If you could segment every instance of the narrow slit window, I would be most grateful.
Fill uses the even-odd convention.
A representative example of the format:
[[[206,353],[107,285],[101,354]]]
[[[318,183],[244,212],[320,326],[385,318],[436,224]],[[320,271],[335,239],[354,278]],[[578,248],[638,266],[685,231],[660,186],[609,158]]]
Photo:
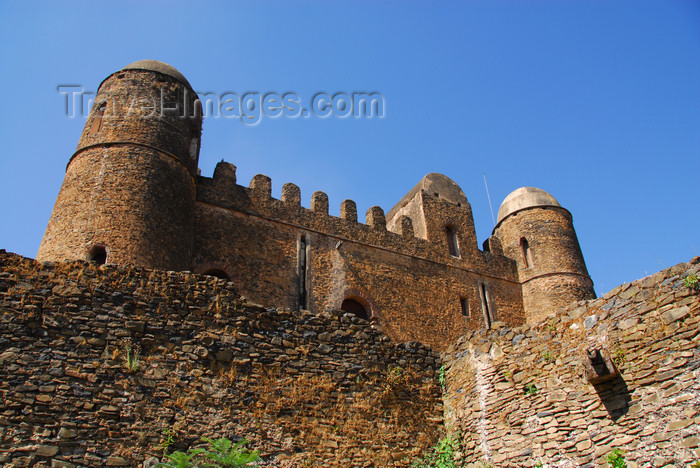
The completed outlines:
[[[95,112],[95,115],[91,125],[90,134],[94,134],[98,133],[101,128],[102,120],[107,106],[107,102],[102,102],[99,106]]]
[[[526,238],[522,237],[520,240],[520,244],[524,267],[529,269],[532,265],[532,259],[529,244]]]
[[[308,241],[306,235],[301,235],[299,239],[298,264],[298,276],[299,280],[298,289],[298,303],[300,309],[306,309],[308,300],[307,268],[308,254]]]
[[[467,319],[470,315],[468,300],[466,297],[461,297],[460,300],[460,308],[462,316],[466,317]]]
[[[452,226],[446,226],[445,230],[446,234],[448,247],[450,256],[455,257],[460,257],[459,247],[456,229]]]
[[[480,295],[486,328],[490,329],[492,324],[492,319],[491,312],[490,308],[487,288],[485,283],[480,283]]]

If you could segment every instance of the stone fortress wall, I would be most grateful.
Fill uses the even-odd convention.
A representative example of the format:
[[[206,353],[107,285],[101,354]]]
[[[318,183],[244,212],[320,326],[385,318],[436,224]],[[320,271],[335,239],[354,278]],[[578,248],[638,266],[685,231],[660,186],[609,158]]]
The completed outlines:
[[[139,466],[142,461],[163,455],[163,443],[172,435],[171,449],[185,450],[204,436],[249,439],[274,466],[409,466],[446,431],[459,440],[458,467],[606,466],[605,457],[615,448],[621,449],[630,467],[684,467],[700,458],[700,296],[682,283],[687,276],[700,274],[700,258],[618,288],[596,300],[575,302],[538,324],[511,328],[495,321],[491,329],[466,333],[439,358],[421,343],[394,343],[377,329],[377,325],[340,310],[321,314],[260,306],[237,296],[231,282],[209,276],[86,263],[41,263],[0,251],[0,461],[8,466]],[[140,352],[138,369],[131,371],[124,360],[129,347]],[[440,366],[444,369],[445,387],[440,391]]]
[[[607,466],[604,459],[615,448],[622,450],[629,467],[687,467],[700,458],[700,295],[684,286],[683,278],[700,273],[700,256],[690,261],[615,289],[599,299],[573,303],[538,323],[510,329],[501,324],[488,331],[469,332],[443,355],[446,368],[445,415],[447,428],[457,434],[462,444],[463,466],[529,467],[538,466],[577,467]]]
[[[358,222],[356,204],[350,200],[342,201],[340,218],[328,215],[328,197],[320,191],[313,194],[309,210],[301,206],[300,189],[292,183],[283,185],[281,200],[272,199],[270,178],[257,174],[247,188],[237,184],[234,165],[221,162],[210,179],[196,174],[201,140],[201,104],[184,76],[168,64],[147,60],[134,63],[104,79],[75,154],[72,158],[36,259],[54,261],[83,260],[177,271],[188,270],[230,278],[242,294],[256,302],[318,313],[340,308],[379,323],[387,335],[398,342],[418,340],[440,350],[466,332],[501,320],[512,326],[535,321],[545,308],[595,296],[569,213],[550,195],[536,188],[518,189],[506,199],[494,235],[479,250],[470,204],[459,186],[443,174],[428,174],[386,214],[377,205],[368,210],[365,225]],[[525,238],[534,261],[522,266]],[[125,111],[128,102],[154,102],[153,106],[131,106]]]
[[[271,466],[406,466],[437,439],[442,423],[442,405],[436,371],[440,359],[420,343],[393,343],[364,319],[338,311],[323,314],[263,307],[238,297],[231,283],[214,277],[119,266],[97,266],[81,262],[44,264],[2,251],[0,258],[0,465],[18,467],[141,466],[144,460],[164,455],[163,443],[172,438],[168,451],[186,450],[204,436],[249,440]],[[129,369],[125,353],[139,351],[138,369]]]

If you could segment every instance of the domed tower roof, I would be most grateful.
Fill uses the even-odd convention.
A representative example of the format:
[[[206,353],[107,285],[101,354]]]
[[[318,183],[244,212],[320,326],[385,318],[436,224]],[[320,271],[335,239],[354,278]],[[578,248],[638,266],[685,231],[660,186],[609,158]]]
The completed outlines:
[[[510,193],[505,199],[499,208],[498,215],[497,224],[512,213],[529,208],[547,206],[561,207],[558,201],[551,195],[545,191],[534,187],[521,187]]]
[[[191,87],[189,83],[182,73],[172,66],[166,63],[160,61],[147,59],[148,60],[140,60],[132,63],[122,68],[122,70],[146,70],[159,72],[175,78]]]
[[[423,190],[434,195],[438,195],[454,203],[468,204],[467,197],[457,183],[445,175],[438,173],[429,173],[417,184],[422,187]]]

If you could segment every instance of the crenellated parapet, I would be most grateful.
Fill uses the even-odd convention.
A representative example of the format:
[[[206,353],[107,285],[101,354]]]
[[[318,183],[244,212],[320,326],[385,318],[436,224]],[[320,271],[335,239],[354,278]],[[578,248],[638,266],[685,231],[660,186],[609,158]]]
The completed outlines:
[[[330,236],[338,240],[349,241],[397,252],[409,256],[442,261],[460,268],[477,271],[497,277],[505,277],[515,281],[515,269],[512,261],[494,252],[483,252],[475,247],[471,209],[462,191],[450,180],[440,174],[430,174],[426,183],[422,182],[386,215],[380,206],[372,206],[367,210],[364,224],[358,220],[357,205],[353,200],[347,199],[342,201],[339,208],[339,216],[329,215],[329,200],[327,194],[321,191],[314,192],[310,201],[310,209],[301,205],[302,196],[300,188],[292,183],[283,183],[280,200],[272,197],[272,180],[266,175],[256,174],[247,188],[236,183],[236,166],[224,161],[217,164],[212,178],[198,177],[198,202],[283,223],[297,228]],[[460,256],[450,256],[445,231],[447,225],[460,228],[454,234],[460,244]],[[427,217],[418,217],[416,213],[424,214],[428,212]],[[397,208],[402,202],[405,206],[403,210]],[[415,228],[417,222],[420,228],[418,233]]]

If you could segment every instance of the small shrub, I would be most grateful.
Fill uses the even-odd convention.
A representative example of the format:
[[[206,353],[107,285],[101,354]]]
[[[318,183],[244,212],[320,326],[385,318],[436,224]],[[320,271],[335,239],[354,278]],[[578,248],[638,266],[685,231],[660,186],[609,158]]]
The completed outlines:
[[[617,348],[615,351],[613,358],[613,361],[618,368],[622,366],[625,362],[625,352],[622,348]]]
[[[438,443],[431,449],[429,453],[425,455],[420,459],[413,462],[411,466],[413,468],[456,468],[457,465],[454,459],[456,453],[459,449],[459,442],[457,437],[452,435],[447,435],[438,441]]]
[[[528,395],[536,395],[538,390],[535,384],[534,383],[530,383],[525,385],[524,390],[525,394]]]
[[[127,372],[132,373],[137,372],[141,365],[140,358],[140,351],[138,347],[133,347],[130,341],[126,341],[124,345],[124,364],[127,370]]]
[[[607,462],[610,464],[611,468],[628,468],[625,460],[624,455],[620,449],[614,449],[606,458]]]
[[[554,357],[551,351],[547,350],[546,350],[542,352],[541,356],[546,362],[550,362],[554,360]]]
[[[159,443],[159,448],[162,448],[167,455],[167,453],[169,448],[173,443],[176,436],[176,431],[172,428],[165,428],[162,433],[162,440],[160,444]]]
[[[249,452],[242,447],[249,442],[242,440],[234,444],[227,438],[211,439],[203,437],[202,440],[207,443],[207,448],[190,448],[186,453],[178,451],[166,456],[167,461],[156,465],[156,468],[184,468],[207,467],[245,467],[260,459],[257,451]]]
[[[203,440],[209,444],[209,449],[201,452],[204,458],[213,462],[218,467],[243,467],[248,466],[252,463],[260,459],[257,451],[249,452],[244,449],[244,445],[249,442],[243,439],[234,444],[229,439],[223,438],[215,440],[207,438],[203,438]]]
[[[700,280],[696,274],[691,274],[684,278],[683,282],[686,287],[692,291],[696,292],[700,291]]]
[[[443,364],[439,369],[438,373],[438,377],[441,388],[443,392],[444,393],[446,389],[446,375],[445,377],[446,370]]]
[[[159,468],[193,468],[197,466],[192,461],[198,454],[199,456],[199,451],[194,450],[190,449],[187,453],[177,451],[169,455],[165,455],[168,461],[163,463],[159,463],[154,467]]]

